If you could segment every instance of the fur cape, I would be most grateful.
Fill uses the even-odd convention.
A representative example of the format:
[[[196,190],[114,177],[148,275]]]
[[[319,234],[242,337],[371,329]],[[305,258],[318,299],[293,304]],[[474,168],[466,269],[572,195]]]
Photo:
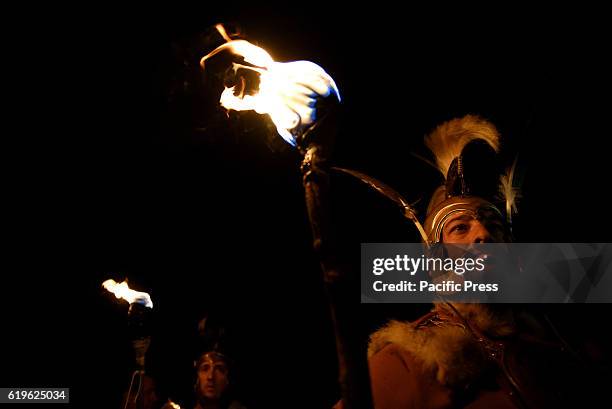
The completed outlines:
[[[441,324],[431,325],[421,325],[420,321],[414,322],[405,322],[392,320],[370,336],[368,351],[369,358],[390,344],[394,344],[402,348],[411,354],[422,363],[424,371],[434,374],[440,384],[450,387],[458,387],[468,384],[478,378],[488,367],[489,363],[482,349],[477,343],[472,333],[459,323],[445,321]],[[485,335],[495,338],[511,335],[514,331],[514,324],[511,318],[496,313],[484,305],[476,304],[456,304],[455,307],[464,318]],[[433,309],[444,312],[445,306],[439,304]]]

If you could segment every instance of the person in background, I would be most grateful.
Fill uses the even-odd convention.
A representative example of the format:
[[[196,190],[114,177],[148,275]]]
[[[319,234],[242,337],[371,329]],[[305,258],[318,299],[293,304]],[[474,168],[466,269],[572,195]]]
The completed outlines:
[[[232,388],[232,371],[233,363],[228,354],[228,338],[224,327],[218,322],[212,321],[208,316],[199,321],[198,328],[201,352],[194,364],[196,372],[196,380],[194,388],[196,402],[195,409],[244,409],[243,405],[235,399]]]

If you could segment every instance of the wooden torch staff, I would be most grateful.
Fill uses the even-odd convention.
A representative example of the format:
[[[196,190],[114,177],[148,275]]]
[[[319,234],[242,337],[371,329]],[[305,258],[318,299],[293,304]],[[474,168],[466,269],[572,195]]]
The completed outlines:
[[[311,141],[304,147],[303,145],[307,138],[301,138],[300,149],[304,155],[301,167],[306,205],[313,238],[313,246],[319,260],[321,267],[335,335],[339,370],[339,383],[344,409],[370,409],[372,405],[366,350],[365,345],[360,345],[358,325],[351,314],[351,305],[356,296],[349,293],[347,272],[337,260],[334,244],[329,205],[329,192],[330,188],[326,148],[331,144]]]

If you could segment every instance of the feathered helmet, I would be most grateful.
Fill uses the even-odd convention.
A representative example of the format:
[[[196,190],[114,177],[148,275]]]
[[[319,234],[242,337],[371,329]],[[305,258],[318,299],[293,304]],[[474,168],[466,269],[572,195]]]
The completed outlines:
[[[435,191],[428,205],[425,221],[421,229],[426,235],[425,240],[432,245],[442,241],[442,233],[445,223],[453,216],[460,214],[468,214],[479,220],[488,221],[494,220],[499,221],[503,231],[503,241],[511,241],[511,231],[512,215],[516,210],[516,202],[518,191],[515,175],[516,161],[498,181],[495,174],[494,183],[499,184],[492,189],[479,189],[472,179],[468,178],[466,168],[470,165],[473,175],[493,171],[478,169],[478,158],[467,164],[464,158],[464,150],[470,142],[481,141],[488,145],[496,154],[500,150],[499,133],[493,124],[475,115],[468,115],[462,118],[453,119],[438,126],[432,133],[425,137],[425,143],[435,156],[435,166],[445,178],[444,184]]]
[[[483,162],[485,158],[477,157],[467,162],[464,157],[464,150],[472,141],[482,141],[497,153],[500,147],[499,133],[493,124],[475,115],[468,115],[462,118],[454,119],[439,125],[432,133],[425,137],[425,143],[435,156],[435,163],[431,163],[444,176],[444,184],[435,191],[428,206],[424,223],[419,220],[413,206],[400,194],[394,189],[377,179],[361,172],[335,166],[334,170],[353,176],[400,206],[405,217],[412,221],[418,230],[424,243],[429,245],[441,242],[444,225],[452,216],[461,213],[467,213],[481,221],[499,221],[503,231],[503,242],[511,241],[512,214],[516,212],[516,203],[520,181],[515,175],[516,159],[510,168],[498,179],[500,172],[496,169],[483,169],[478,162]],[[486,173],[489,183],[474,183],[479,179],[472,176],[481,176]]]
[[[207,316],[198,321],[198,344],[196,347],[196,358],[194,361],[194,367],[197,370],[203,362],[213,362],[222,361],[229,366],[232,362],[230,356],[233,355],[229,352],[230,346],[228,341],[225,327],[218,321]]]

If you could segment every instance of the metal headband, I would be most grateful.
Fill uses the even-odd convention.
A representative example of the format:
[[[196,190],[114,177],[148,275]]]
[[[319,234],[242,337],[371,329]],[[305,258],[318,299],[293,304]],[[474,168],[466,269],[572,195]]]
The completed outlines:
[[[494,210],[503,220],[503,216],[497,207],[483,199],[475,197],[466,197],[465,200],[453,201],[436,210],[431,220],[432,216],[428,216],[426,226],[430,243],[436,243],[440,242],[442,234],[442,230],[446,222],[451,215],[458,213],[471,213],[476,219],[478,216],[478,210],[484,208]],[[468,199],[479,199],[475,204],[474,200]]]

